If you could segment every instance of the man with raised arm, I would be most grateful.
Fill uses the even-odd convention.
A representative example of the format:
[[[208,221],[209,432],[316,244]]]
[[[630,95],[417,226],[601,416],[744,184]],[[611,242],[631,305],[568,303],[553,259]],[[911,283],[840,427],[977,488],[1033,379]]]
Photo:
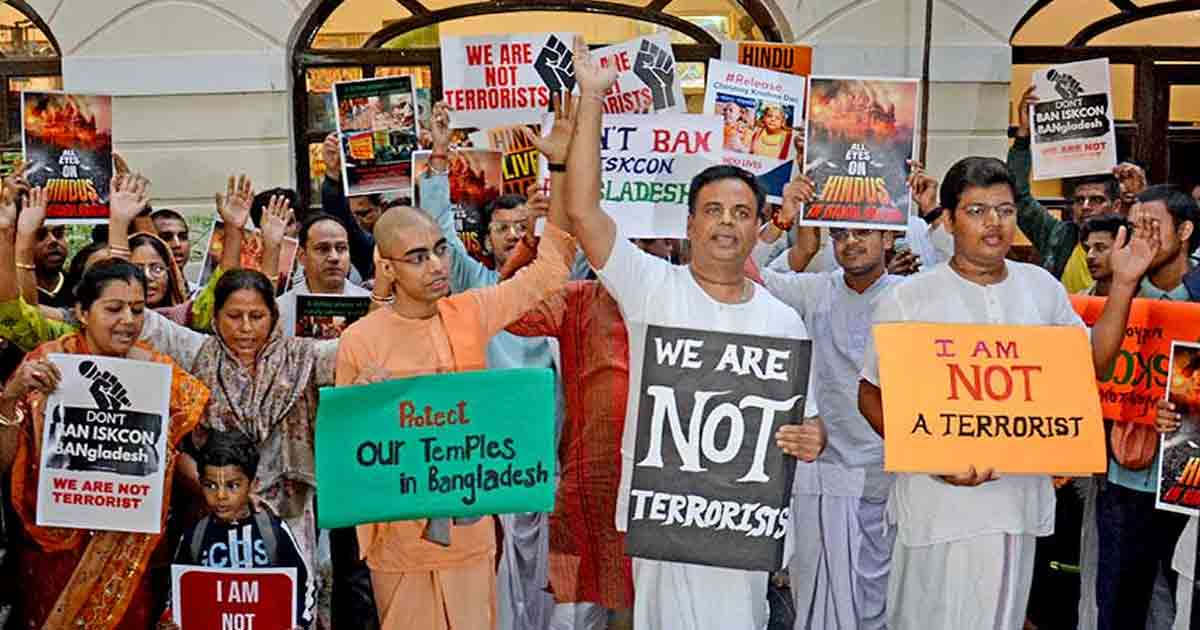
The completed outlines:
[[[600,152],[603,97],[616,78],[615,67],[602,68],[590,55],[582,40],[576,40],[574,52],[576,79],[581,91],[576,132],[568,154],[567,206],[571,227],[594,270],[619,305],[629,333],[630,349],[644,346],[647,325],[655,325],[777,337],[806,338],[804,323],[794,311],[746,278],[743,266],[754,246],[765,195],[752,174],[731,166],[712,166],[696,176],[690,186],[687,231],[693,254],[689,266],[677,266],[641,251],[620,233],[613,219],[600,209]],[[735,629],[762,630],[768,623],[767,573],[633,558],[634,627],[661,630]],[[824,447],[824,433],[810,396],[806,401],[804,424],[784,425],[776,434],[776,442],[786,452],[812,462]],[[637,419],[637,396],[629,397],[622,451],[622,484],[618,495],[617,528],[626,529]]]

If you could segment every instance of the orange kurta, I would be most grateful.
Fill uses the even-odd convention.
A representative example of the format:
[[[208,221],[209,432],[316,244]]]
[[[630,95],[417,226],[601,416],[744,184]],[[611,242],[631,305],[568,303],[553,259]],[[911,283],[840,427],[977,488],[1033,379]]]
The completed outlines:
[[[388,307],[379,309],[350,326],[340,339],[336,379],[339,386],[353,383],[362,370],[382,367],[398,378],[435,373],[484,369],[486,365],[486,347],[490,338],[565,283],[574,246],[567,234],[548,224],[536,261],[507,281],[444,298],[438,302],[438,316],[422,320],[404,318]],[[493,520],[484,518],[471,525],[452,527],[450,545],[445,547],[421,538],[427,520],[399,521],[358,526],[359,547],[372,573],[381,620],[385,628],[409,627],[411,621],[434,619],[434,628],[479,628],[491,626],[494,606],[483,606],[479,600],[479,571],[491,572],[496,547]],[[491,602],[495,602],[495,580],[487,579]],[[432,580],[414,574],[432,574]]]

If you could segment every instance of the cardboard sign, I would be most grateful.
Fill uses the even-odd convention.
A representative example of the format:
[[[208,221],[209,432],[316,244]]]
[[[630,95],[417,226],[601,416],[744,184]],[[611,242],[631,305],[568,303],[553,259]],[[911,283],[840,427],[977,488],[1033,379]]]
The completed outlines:
[[[292,568],[212,568],[190,565],[172,565],[172,619],[183,630],[292,630],[296,625],[296,570]]]
[[[575,87],[572,46],[575,35],[567,33],[539,33],[535,34],[513,34],[460,37],[442,37],[440,44],[443,97],[450,109],[452,126],[488,128],[517,123],[538,123],[548,109],[553,94],[573,91]]]
[[[658,35],[643,37],[594,50],[591,54],[601,67],[615,67],[618,71],[617,80],[604,96],[603,109],[605,114],[629,114],[667,112],[686,113],[687,109],[680,80],[677,73],[673,50],[669,37],[664,33]]]
[[[1116,164],[1116,137],[1113,116],[1108,59],[1097,59],[1054,66],[1037,72],[1032,77],[1039,102],[1032,105],[1030,114],[1031,130],[1033,179],[1037,180],[1110,173]]]
[[[294,321],[285,323],[295,336],[322,339],[337,339],[347,327],[368,313],[370,309],[370,296],[339,295],[304,293],[297,293],[295,297]]]
[[[617,115],[604,117],[601,142],[601,206],[617,223],[624,238],[686,238],[687,196],[692,177],[720,160],[722,121],[714,116],[690,114],[656,114],[652,115]],[[549,173],[545,158],[541,156],[539,164],[544,188],[549,189]],[[544,134],[553,126],[553,115],[547,115],[543,125]]]
[[[112,150],[112,98],[108,96],[88,96],[51,92],[21,92],[22,144],[29,185],[45,187],[47,195],[46,224],[76,223],[89,224],[106,224],[109,216],[109,185],[113,173]]]
[[[919,83],[914,79],[894,79],[814,76],[810,78],[804,164],[805,171],[817,185],[817,200],[805,206],[800,222],[807,225],[905,230],[911,200],[907,186],[908,162],[915,154]]]
[[[885,469],[892,472],[962,474],[972,465],[981,471],[992,467],[999,473],[1081,474],[1106,471],[1105,432],[1095,382],[1090,344],[1083,328],[1052,326],[1018,326],[888,323],[872,328],[878,354],[885,423]]]
[[[1200,344],[1192,343],[1172,342],[1171,349],[1167,399],[1176,405],[1176,412],[1182,416],[1180,428],[1174,433],[1161,435],[1156,500],[1156,508],[1194,516],[1200,513]]]
[[[411,76],[389,76],[364,80],[335,83],[333,87],[334,104],[337,112],[337,129],[340,138],[342,175],[345,196],[352,196],[397,191],[411,196],[412,179],[411,158],[418,145],[417,104]]]
[[[554,502],[555,466],[555,377],[550,369],[512,369],[442,374],[416,377],[368,385],[321,389],[316,432],[316,477],[322,493],[317,497],[320,528],[344,527],[364,523],[427,518],[552,511]]]
[[[630,359],[641,364],[640,383],[631,384],[631,395],[639,398],[627,519],[626,554],[637,557],[750,570],[778,570],[784,561],[784,540],[789,525],[794,459],[783,454],[773,439],[778,426],[803,421],[811,358],[811,341],[651,326],[647,327],[644,346]]]
[[[47,356],[63,375],[59,387],[49,396],[45,408],[36,517],[38,526],[152,533],[161,533],[162,506],[172,374],[170,365],[89,355],[51,354]]]
[[[812,71],[812,48],[806,45],[740,41],[722,41],[721,56],[722,60],[759,68],[801,76],[809,76]]]
[[[212,225],[207,243],[205,256],[196,283],[201,287],[206,286],[220,264],[224,245],[224,225],[222,219],[217,219]],[[263,271],[264,242],[260,231],[256,229],[243,228],[240,255],[240,268]],[[290,284],[292,270],[296,260],[299,246],[297,238],[285,237],[281,246],[278,274],[285,285]]]
[[[1172,340],[1193,341],[1200,340],[1200,304],[1136,298],[1132,302],[1124,340],[1112,368],[1099,379],[1099,391],[1105,419],[1116,421],[1130,421],[1153,425],[1158,401],[1166,394]],[[1106,298],[1070,295],[1073,307],[1087,326],[1093,326],[1102,313]]]
[[[703,113],[720,116],[723,126],[723,162],[746,169],[758,177],[772,203],[782,203],[782,190],[802,165],[803,137],[803,109],[806,78],[719,61],[710,61],[708,69]]]
[[[488,227],[484,215],[485,207],[500,196],[503,185],[503,154],[498,151],[483,149],[459,149],[451,152],[449,159],[449,175],[450,201],[454,215],[455,229],[469,254],[489,268],[495,266],[492,257],[484,248]],[[429,169],[428,162],[431,151],[421,150],[413,154],[413,172],[417,178],[423,177]],[[420,188],[416,187],[416,206],[421,208]]]

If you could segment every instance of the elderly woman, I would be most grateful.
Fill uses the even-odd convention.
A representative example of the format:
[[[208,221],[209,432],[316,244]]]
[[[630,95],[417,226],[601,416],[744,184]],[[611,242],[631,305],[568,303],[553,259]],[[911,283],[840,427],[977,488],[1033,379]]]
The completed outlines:
[[[138,341],[145,317],[146,279],[138,267],[124,261],[104,260],[86,272],[77,290],[76,316],[84,324],[81,331],[43,344],[27,356],[0,395],[0,470],[11,469],[14,507],[25,535],[16,548],[16,564],[20,579],[20,627],[65,627],[69,625],[101,629],[148,628],[155,603],[148,582],[149,557],[162,542],[163,535],[45,527],[36,524],[39,469],[44,409],[48,395],[58,388],[60,374],[47,357],[51,353],[97,355],[163,363],[172,366],[167,458],[163,497],[171,495],[174,468],[180,458],[175,446],[200,422],[210,391],[199,381],[178,368],[172,360]],[[10,199],[0,206],[0,239],[11,244],[0,251],[0,284],[11,285],[15,282],[12,248],[16,210]],[[36,188],[30,191],[31,203],[37,203],[45,193]],[[107,579],[120,574],[122,580]],[[165,530],[166,509],[162,515]]]

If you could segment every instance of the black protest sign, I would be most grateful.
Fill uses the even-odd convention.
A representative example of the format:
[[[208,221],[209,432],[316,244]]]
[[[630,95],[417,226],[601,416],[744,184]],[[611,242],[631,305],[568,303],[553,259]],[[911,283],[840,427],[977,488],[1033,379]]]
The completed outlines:
[[[774,436],[779,426],[803,420],[811,357],[810,341],[652,326],[648,326],[640,355],[632,358],[641,365],[638,405],[636,435],[628,510],[627,553],[635,557],[749,570],[776,570],[783,564],[784,538],[789,526],[789,505],[795,460],[778,449]]]

